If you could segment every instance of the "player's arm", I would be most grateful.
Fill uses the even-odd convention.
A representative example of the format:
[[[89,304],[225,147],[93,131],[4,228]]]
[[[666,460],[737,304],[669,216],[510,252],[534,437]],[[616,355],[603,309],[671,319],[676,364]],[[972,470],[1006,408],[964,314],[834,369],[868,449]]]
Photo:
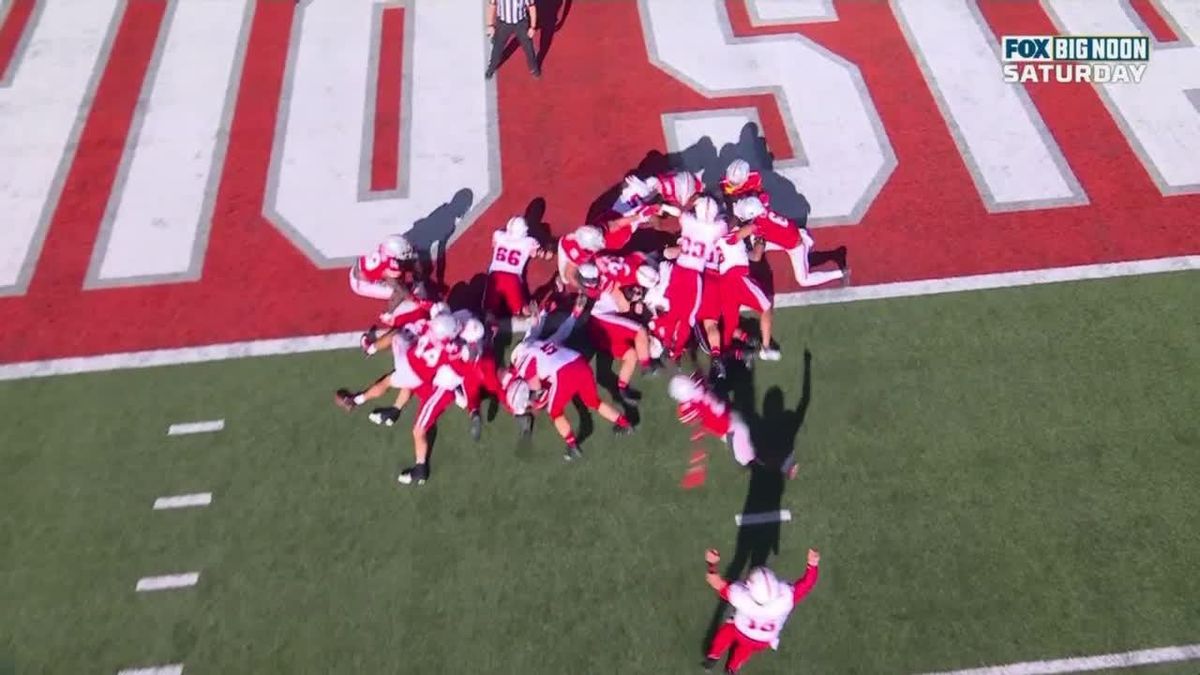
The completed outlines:
[[[753,223],[743,225],[727,235],[726,238],[730,243],[743,240],[755,232],[756,228]]]
[[[819,575],[819,568],[820,552],[814,549],[809,549],[807,556],[808,565],[803,576],[793,583],[793,602],[798,603],[808,594],[816,583]]]
[[[533,250],[531,257],[542,260],[550,260],[554,259],[555,255],[554,251],[544,248],[539,246]]]
[[[719,552],[715,549],[710,549],[705,553],[706,569],[706,573],[705,577],[706,583],[722,597],[722,599],[727,599],[727,594],[729,582],[722,578],[717,569],[717,565],[720,560]]]
[[[681,247],[677,245],[663,248],[663,257],[668,260],[674,260],[678,258],[681,252]]]
[[[760,262],[765,254],[766,241],[762,239],[755,239],[752,245],[748,257],[751,262]]]
[[[625,295],[622,289],[615,285],[606,292],[613,298],[619,312],[620,313],[626,313],[632,310],[632,304]]]

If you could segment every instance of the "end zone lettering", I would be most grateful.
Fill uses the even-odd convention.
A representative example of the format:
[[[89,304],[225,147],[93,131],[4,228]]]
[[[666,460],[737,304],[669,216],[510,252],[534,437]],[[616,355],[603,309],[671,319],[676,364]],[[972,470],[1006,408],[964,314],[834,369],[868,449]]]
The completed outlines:
[[[1143,62],[1149,60],[1150,45],[1148,36],[1002,36],[1002,60],[1007,63],[1016,62],[1074,61],[1105,62]]]

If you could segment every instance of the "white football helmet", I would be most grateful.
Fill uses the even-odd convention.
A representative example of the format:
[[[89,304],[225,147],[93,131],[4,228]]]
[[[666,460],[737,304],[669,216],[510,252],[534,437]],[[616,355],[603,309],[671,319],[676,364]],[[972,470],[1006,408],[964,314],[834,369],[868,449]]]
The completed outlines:
[[[735,159],[730,163],[726,169],[725,174],[726,181],[733,187],[741,186],[748,180],[750,172],[750,166],[744,159]]]
[[[701,396],[703,392],[699,384],[690,377],[685,375],[680,374],[675,376],[670,380],[668,388],[670,397],[678,402],[689,402],[695,400]]]
[[[531,394],[529,386],[523,379],[517,378],[512,378],[505,388],[504,392],[506,404],[512,409],[513,414],[518,415],[525,414],[528,410]]]
[[[528,225],[524,217],[520,216],[514,216],[506,222],[505,230],[507,234],[515,238],[521,238],[528,235]]]
[[[598,267],[593,263],[589,262],[578,265],[577,274],[579,285],[585,288],[592,288],[598,285],[600,280],[600,275]]]
[[[679,204],[686,205],[696,193],[696,188],[697,178],[691,173],[686,171],[682,171],[670,175],[671,187],[671,191]]]
[[[452,315],[448,313],[444,313],[434,317],[430,321],[430,330],[434,337],[443,341],[448,341],[453,339],[459,335],[462,329],[461,323]]]
[[[751,570],[745,581],[745,585],[752,600],[760,605],[768,604],[777,597],[780,591],[781,585],[774,573],[764,565]]]
[[[482,341],[485,335],[485,328],[482,322],[475,318],[470,318],[464,322],[460,335],[465,342],[472,344]]]
[[[654,287],[658,284],[660,279],[658,271],[655,266],[648,264],[642,264],[636,271],[636,276],[638,284],[645,289],[649,289]]]
[[[650,197],[655,192],[648,183],[635,175],[630,175],[625,178],[625,185],[622,191],[622,197],[628,199],[634,196],[638,197],[644,200]]]
[[[574,234],[575,241],[584,249],[593,252],[597,252],[603,249],[604,245],[604,234],[602,230],[595,226],[585,225],[579,227]]]
[[[742,221],[751,221],[765,214],[766,209],[760,198],[756,196],[751,196],[740,199],[734,203],[732,210],[736,218]]]
[[[416,253],[414,248],[404,235],[391,235],[380,244],[379,251],[382,255],[400,260],[410,260],[416,257]]]
[[[436,302],[431,305],[429,309],[429,314],[431,319],[438,317],[438,316],[450,314],[450,308],[445,302]]]
[[[700,221],[712,223],[717,221],[720,215],[720,208],[717,202],[713,198],[706,196],[702,196],[694,203],[694,211],[696,218]]]
[[[531,343],[527,340],[522,340],[513,347],[510,354],[510,362],[515,365],[519,363],[523,358],[531,349]]]

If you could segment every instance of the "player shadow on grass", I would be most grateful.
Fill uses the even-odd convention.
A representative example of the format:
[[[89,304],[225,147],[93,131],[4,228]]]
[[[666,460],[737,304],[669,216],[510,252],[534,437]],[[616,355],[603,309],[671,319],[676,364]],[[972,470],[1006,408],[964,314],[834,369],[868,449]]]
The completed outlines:
[[[794,408],[785,408],[783,389],[774,385],[765,394],[761,415],[756,410],[756,391],[752,374],[729,381],[727,396],[731,405],[747,423],[761,465],[752,463],[742,513],[747,514],[780,511],[787,481],[780,468],[788,458],[798,451],[795,447],[798,434],[803,425],[811,400],[811,353],[806,349],[804,353],[804,366],[800,399]],[[733,580],[742,578],[751,568],[766,564],[771,556],[779,553],[781,521],[739,527],[734,552],[724,571],[724,579]],[[706,650],[725,616],[728,604],[719,600],[712,616],[701,648]]]

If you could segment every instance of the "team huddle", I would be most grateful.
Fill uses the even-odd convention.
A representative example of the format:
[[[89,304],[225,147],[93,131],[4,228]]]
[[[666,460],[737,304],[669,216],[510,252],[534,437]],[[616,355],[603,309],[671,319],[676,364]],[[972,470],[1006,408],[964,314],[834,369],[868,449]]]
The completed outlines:
[[[622,406],[637,406],[643,395],[632,386],[635,376],[651,376],[670,363],[677,367],[693,345],[710,357],[708,373],[675,374],[667,386],[682,424],[693,427],[693,440],[710,434],[728,445],[738,465],[760,464],[748,427],[711,386],[728,376],[729,365],[739,362],[748,368],[754,358],[775,362],[783,357],[772,336],[773,299],[750,271],[769,247],[786,252],[798,284],[805,287],[848,280],[845,270],[812,271],[808,262],[814,241],[806,230],[772,209],[760,175],[741,159],[731,162],[717,188],[709,194],[698,176],[685,170],[652,177],[627,176],[611,208],[591,224],[581,226],[551,244],[534,238],[524,217],[514,217],[492,235],[492,254],[483,295],[477,306],[449,307],[424,271],[414,247],[401,235],[393,235],[350,267],[349,282],[354,293],[387,303],[360,341],[367,356],[390,350],[392,366],[371,385],[361,391],[337,390],[334,402],[349,412],[396,390],[394,401],[369,413],[371,422],[392,427],[414,395],[419,403],[412,429],[415,463],[398,475],[401,485],[423,485],[428,479],[429,436],[440,417],[454,406],[466,411],[474,441],[482,437],[481,401],[491,398],[517,419],[521,435],[531,435],[536,415],[546,415],[566,446],[565,460],[577,460],[583,455],[565,409],[576,401],[611,423],[614,434],[625,437],[635,431],[623,409],[602,398],[588,351],[609,356],[616,368],[616,393]],[[734,673],[751,652],[771,644],[787,612],[756,628],[719,633],[714,645],[733,650],[727,669]],[[783,607],[783,595],[793,598],[792,586],[774,581],[755,587],[754,574],[745,581],[715,589],[732,604],[740,589]],[[526,319],[531,326],[503,363],[493,343],[503,321]],[[538,293],[530,293],[525,271],[532,259],[555,260],[556,277]],[[638,251],[638,232],[646,230],[675,233],[669,246]],[[758,317],[757,337],[740,326],[741,312],[748,309]],[[796,587],[794,601],[816,580],[815,561],[810,554],[810,571]],[[791,479],[797,470],[790,456],[777,468]]]

